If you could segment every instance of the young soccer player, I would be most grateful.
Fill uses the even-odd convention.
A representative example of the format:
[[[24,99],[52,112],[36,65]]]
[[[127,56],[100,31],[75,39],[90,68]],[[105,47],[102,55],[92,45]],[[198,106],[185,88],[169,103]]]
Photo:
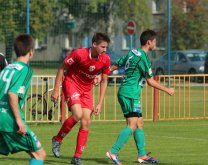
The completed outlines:
[[[57,135],[52,138],[52,152],[56,157],[60,157],[60,149],[61,143],[63,139],[80,120],[80,128],[77,137],[77,143],[75,152],[73,157],[70,163],[77,165],[82,165],[80,158],[85,147],[87,142],[89,131],[91,119],[92,111],[96,115],[100,115],[103,100],[107,85],[107,78],[110,71],[110,60],[109,56],[105,53],[108,45],[110,41],[109,37],[103,33],[96,33],[92,39],[92,48],[80,48],[73,51],[66,57],[62,66],[60,67],[56,76],[55,85],[51,97],[53,101],[57,101],[58,97],[58,91],[64,75],[64,70],[67,69],[67,72],[64,79],[62,84],[63,90],[68,107],[68,108],[73,114],[66,119]],[[92,90],[94,79],[95,79],[95,85],[97,81],[95,78],[95,76],[102,71],[102,79],[100,87],[100,91],[99,102],[94,110],[93,103]]]
[[[32,72],[31,68],[27,64],[33,56],[34,50],[34,41],[32,37],[26,34],[21,34],[15,39],[14,44],[14,48],[17,58],[15,62],[9,65],[3,69],[0,75],[0,154],[7,155],[10,153],[15,153],[21,151],[25,151],[30,155],[31,159],[29,162],[29,165],[43,165],[43,161],[46,156],[46,152],[42,147],[37,137],[30,129],[26,124],[22,108],[24,104],[30,84],[32,76]]]
[[[111,148],[105,155],[112,160],[115,164],[122,165],[118,158],[118,154],[120,150],[123,146],[129,139],[132,134],[133,134],[136,145],[138,152],[138,163],[156,163],[159,161],[155,158],[151,157],[146,153],[145,148],[145,141],[143,127],[143,123],[141,107],[140,102],[140,93],[143,86],[146,80],[149,85],[160,90],[164,91],[170,95],[174,95],[174,89],[165,87],[161,85],[152,78],[153,77],[151,67],[151,63],[149,58],[147,55],[148,51],[150,51],[154,49],[156,42],[156,33],[151,30],[146,30],[140,35],[141,48],[132,50],[125,56],[122,57],[116,61],[116,65],[111,66],[111,72],[121,66],[125,66],[124,78],[117,95],[118,96],[118,100],[122,109],[124,116],[126,119],[127,126],[121,131],[117,139]]]

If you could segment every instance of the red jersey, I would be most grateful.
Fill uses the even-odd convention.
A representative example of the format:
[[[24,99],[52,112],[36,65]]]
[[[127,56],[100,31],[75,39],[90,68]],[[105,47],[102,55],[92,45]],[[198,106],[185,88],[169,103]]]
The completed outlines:
[[[94,79],[98,73],[102,72],[104,74],[110,74],[110,59],[108,55],[104,53],[102,54],[96,59],[91,58],[91,55],[90,48],[80,48],[73,51],[65,58],[64,63],[67,67],[68,65],[68,70],[65,77],[64,81],[68,81],[70,84],[70,80],[72,80],[77,87],[78,88],[81,90],[85,91],[89,91],[91,90],[93,85]]]

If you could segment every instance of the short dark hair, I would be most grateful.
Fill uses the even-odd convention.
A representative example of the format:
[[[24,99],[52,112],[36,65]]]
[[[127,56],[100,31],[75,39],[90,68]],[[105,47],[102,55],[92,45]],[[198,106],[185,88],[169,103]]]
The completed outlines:
[[[143,31],[140,37],[140,42],[142,46],[147,44],[148,39],[149,40],[152,40],[156,38],[156,32],[152,30],[148,29],[144,31]]]
[[[17,57],[24,56],[32,49],[34,49],[34,40],[30,35],[26,34],[21,34],[18,36],[17,37],[14,42],[14,49]]]
[[[99,33],[95,33],[92,39],[92,43],[96,42],[96,44],[100,44],[103,40],[104,41],[108,43],[110,42],[110,39],[106,33],[105,33],[97,32]]]

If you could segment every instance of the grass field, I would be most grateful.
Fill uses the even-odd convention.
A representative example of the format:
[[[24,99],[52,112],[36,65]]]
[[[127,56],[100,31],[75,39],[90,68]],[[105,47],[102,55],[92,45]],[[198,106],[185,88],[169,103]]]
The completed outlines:
[[[208,153],[207,149],[208,145],[208,124],[207,120],[186,120],[184,121],[158,121],[154,123],[149,121],[145,121],[146,150],[151,151],[153,156],[157,157],[160,161],[161,165],[208,165]],[[93,122],[91,128],[88,144],[83,155],[83,165],[95,165],[114,164],[108,160],[105,156],[106,151],[108,150],[116,139],[119,132],[125,126],[125,122]],[[61,149],[61,158],[56,158],[52,155],[51,148],[51,137],[56,134],[61,124],[50,124],[29,124],[30,128],[35,132],[47,152],[47,158],[45,161],[45,165],[57,165],[70,164],[70,160],[73,155],[75,147],[76,137],[78,126],[76,126],[68,136],[64,140]],[[133,139],[133,136],[121,151],[119,157],[124,165],[137,165],[136,159],[137,153]],[[7,156],[0,156],[0,165],[27,165],[28,163],[29,156],[23,152],[5,157]]]

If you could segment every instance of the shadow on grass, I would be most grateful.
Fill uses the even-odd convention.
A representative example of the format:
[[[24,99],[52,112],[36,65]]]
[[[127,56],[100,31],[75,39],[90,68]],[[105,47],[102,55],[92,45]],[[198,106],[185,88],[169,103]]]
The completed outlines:
[[[91,161],[91,163],[102,164],[108,164],[110,161],[106,158],[82,158],[80,159],[84,162],[89,162],[89,165]],[[61,163],[65,163],[67,162],[62,160],[67,160],[70,164],[72,157],[61,156],[60,158],[56,158],[52,155],[48,155],[47,158],[49,158],[44,161],[49,164],[50,162],[54,162],[55,159],[57,159],[57,162]]]

